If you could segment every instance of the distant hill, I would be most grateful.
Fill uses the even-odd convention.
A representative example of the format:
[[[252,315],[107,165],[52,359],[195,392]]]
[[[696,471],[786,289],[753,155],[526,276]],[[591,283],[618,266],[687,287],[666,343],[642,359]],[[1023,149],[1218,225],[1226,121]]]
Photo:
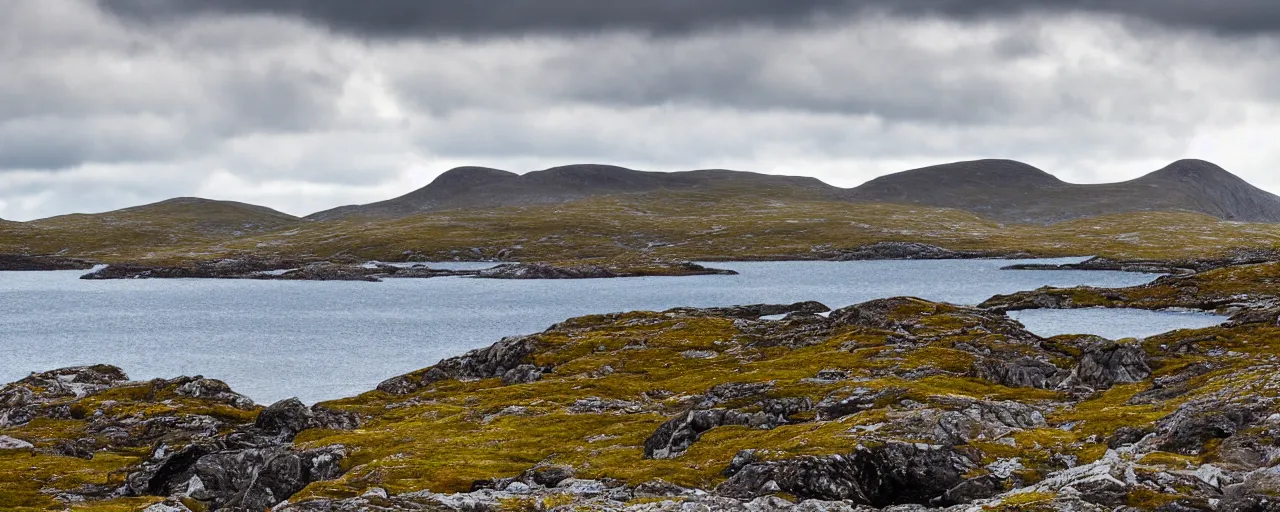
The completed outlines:
[[[222,235],[263,231],[301,222],[300,218],[265,207],[232,201],[223,201],[189,197],[181,197],[155,203],[95,214],[71,214],[32,221],[24,224],[34,227],[51,228],[96,225],[106,228],[120,228],[129,227],[144,228],[151,227],[164,228],[181,226],[184,230],[207,235]]]
[[[1202,213],[1227,220],[1262,222],[1280,222],[1280,197],[1257,188],[1214,164],[1200,160],[1180,160],[1136,180],[1106,184],[1070,184],[1030,165],[1008,160],[979,160],[939,165],[883,176],[848,191],[844,198],[851,201],[902,203],[962,209],[1001,221],[1043,223],[1108,214],[1147,211],[1184,211]]]
[[[302,219],[264,207],[228,201],[218,201],[195,198],[177,198],[156,203],[97,214],[71,214],[25,222],[0,222],[0,253],[23,254],[64,254],[93,259],[111,259],[123,254],[146,254],[169,248],[180,251],[183,246],[211,247],[229,241],[305,223]]]
[[[782,176],[725,170],[701,170],[682,172],[644,172],[615,166],[583,164],[558,167],[521,175],[506,171],[481,167],[459,167],[443,173],[427,186],[400,197],[366,205],[340,207],[308,215],[309,219],[324,220],[348,217],[399,217],[423,212],[463,208],[508,206],[563,202],[597,196],[665,191],[700,192],[786,198],[835,199],[842,191],[815,178]]]

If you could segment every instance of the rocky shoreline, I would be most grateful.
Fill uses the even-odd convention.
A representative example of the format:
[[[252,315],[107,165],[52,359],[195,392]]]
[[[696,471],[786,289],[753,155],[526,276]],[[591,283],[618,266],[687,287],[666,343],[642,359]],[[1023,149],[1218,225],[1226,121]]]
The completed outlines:
[[[734,271],[712,268],[686,261],[655,260],[651,261],[581,261],[516,263],[493,261],[494,268],[479,270],[455,270],[433,269],[424,264],[406,266],[377,262],[359,262],[346,259],[292,259],[267,256],[246,255],[230,258],[188,261],[174,264],[155,264],[135,262],[116,262],[83,276],[87,280],[190,278],[216,279],[380,281],[385,278],[423,278],[447,276],[464,276],[501,279],[584,279],[655,276],[731,275]],[[764,261],[826,260],[833,261],[974,259],[1013,259],[1034,257],[1024,252],[1011,253],[953,250],[934,245],[909,242],[880,242],[847,249],[815,248],[810,253],[766,259],[745,257],[739,261]],[[0,270],[86,270],[94,267],[95,262],[89,260],[0,254]]]
[[[1186,260],[1118,260],[1102,257],[1094,257],[1082,262],[1066,264],[1021,264],[1002,267],[1006,270],[1097,270],[1186,275],[1227,267],[1265,263],[1280,260],[1280,252],[1272,250],[1237,250],[1225,257],[1214,259]]]
[[[74,258],[66,258],[54,256],[37,256],[6,254],[0,254],[0,271],[47,271],[70,270],[85,270],[93,268],[94,264],[86,260]]]
[[[308,262],[244,259],[225,259],[213,261],[203,261],[181,266],[153,266],[130,264],[109,265],[80,277],[87,280],[195,278],[214,279],[296,280],[319,281],[362,281],[377,282],[385,279],[408,278],[425,278],[455,276],[492,279],[580,279],[658,276],[733,275],[735,271],[709,268],[691,262],[646,262],[641,264],[625,265],[522,263],[496,263],[493,268],[477,270],[458,270],[434,269],[424,264],[403,266],[372,262],[359,264],[324,261]]]
[[[77,509],[173,512],[222,510],[331,511],[508,510],[974,511],[1057,510],[1265,511],[1280,508],[1280,325],[1271,302],[1280,281],[1280,262],[1225,267],[1112,292],[1124,305],[1154,307],[1170,301],[1209,304],[1228,297],[1243,305],[1229,325],[1117,342],[1092,336],[1038,337],[1002,313],[1018,301],[1000,296],[972,309],[905,297],[879,300],[835,310],[814,302],[596,315],[567,320],[539,334],[513,337],[421,370],[389,379],[363,395],[308,407],[292,399],[261,408],[218,381],[197,377],[132,383],[114,366],[81,367],[39,373],[0,389],[0,476],[0,503],[0,509],[40,510],[75,504]]]

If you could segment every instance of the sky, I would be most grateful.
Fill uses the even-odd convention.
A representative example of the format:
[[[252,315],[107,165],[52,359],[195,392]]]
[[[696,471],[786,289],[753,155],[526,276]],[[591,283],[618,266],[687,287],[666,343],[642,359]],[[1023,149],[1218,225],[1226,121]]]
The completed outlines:
[[[27,220],[74,212],[98,212],[183,196],[244,201],[302,215],[344,204],[373,202],[407,193],[454,166],[479,165],[523,172],[572,163],[605,163],[656,171],[720,168],[815,177],[845,188],[891,172],[973,158],[1009,158],[1027,162],[1070,182],[1091,183],[1132,179],[1181,158],[1205,158],[1269,191],[1280,193],[1280,3],[1273,0],[684,0],[613,1],[593,0],[383,0],[375,2],[324,0],[6,0],[0,26],[0,219]]]

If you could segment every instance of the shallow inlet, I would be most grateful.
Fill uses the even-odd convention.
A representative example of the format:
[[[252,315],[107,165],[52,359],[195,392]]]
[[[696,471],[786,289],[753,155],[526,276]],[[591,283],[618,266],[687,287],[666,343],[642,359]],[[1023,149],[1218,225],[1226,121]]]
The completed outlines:
[[[1040,336],[1045,337],[1067,334],[1093,334],[1110,339],[1141,338],[1180,329],[1197,329],[1211,327],[1225,322],[1229,317],[1203,312],[1175,311],[1158,311],[1131,309],[1086,308],[1070,310],[1030,310],[1010,312],[1009,316],[1024,324],[1028,330]]]
[[[382,283],[225,280],[147,280],[81,281],[78,272],[0,272],[0,377],[0,382],[13,381],[35,371],[80,364],[107,363],[120,366],[136,379],[198,374],[227,381],[233,388],[264,404],[293,395],[309,402],[348,396],[370,390],[385,378],[431,365],[440,359],[491,344],[504,336],[537,332],[569,317],[608,312],[817,300],[836,308],[883,297],[912,296],[960,304],[977,304],[993,295],[1047,286],[1132,286],[1151,281],[1157,275],[1095,271],[1000,271],[1011,263],[1080,261],[1070,260],[976,260],[815,262],[717,262],[709,266],[737,270],[740,275],[576,280],[503,280],[452,278],[388,280]],[[1113,337],[1139,336],[1184,327],[1184,315],[1156,313],[1131,322],[1132,313],[1121,310],[1088,311],[1094,320],[1060,322]],[[1082,314],[1077,311],[1021,312],[1033,327],[1041,319]]]

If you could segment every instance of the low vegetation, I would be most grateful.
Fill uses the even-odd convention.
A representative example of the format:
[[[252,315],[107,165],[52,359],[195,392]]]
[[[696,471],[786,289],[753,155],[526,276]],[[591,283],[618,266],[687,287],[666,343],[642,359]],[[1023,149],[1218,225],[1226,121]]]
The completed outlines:
[[[735,259],[826,259],[866,244],[887,241],[921,242],[951,249],[1013,255],[1056,256],[1100,255],[1118,259],[1183,259],[1215,257],[1237,249],[1275,248],[1280,242],[1280,228],[1273,224],[1233,223],[1198,214],[1167,212],[1121,214],[1074,220],[1050,225],[1000,224],[964,211],[914,206],[793,199],[784,201],[710,194],[665,192],[639,195],[608,196],[560,204],[434,212],[396,219],[357,219],[309,221],[211,203],[183,203],[95,215],[68,216],[31,222],[0,225],[0,253],[57,254],[113,262],[166,262],[209,259],[248,254],[265,257],[403,261],[408,260],[468,260],[573,261],[602,258],[712,260]]]

